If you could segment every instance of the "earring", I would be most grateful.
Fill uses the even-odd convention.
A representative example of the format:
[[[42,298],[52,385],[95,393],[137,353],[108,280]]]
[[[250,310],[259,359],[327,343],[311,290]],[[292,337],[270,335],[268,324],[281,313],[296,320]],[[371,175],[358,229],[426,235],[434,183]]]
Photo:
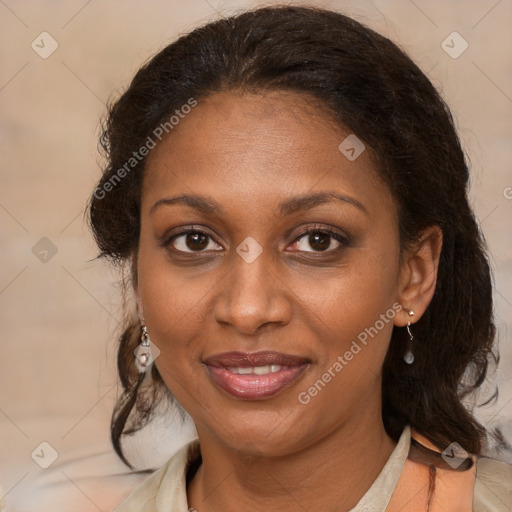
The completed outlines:
[[[404,358],[405,363],[409,365],[413,363],[415,359],[414,355],[412,351],[412,347],[414,339],[414,337],[410,329],[411,324],[410,320],[406,327],[409,336],[408,349],[403,358]],[[410,309],[408,313],[410,317],[414,316],[414,312]]]
[[[140,345],[136,348],[134,352],[135,356],[135,363],[140,373],[146,372],[153,362],[152,352],[150,347],[151,341],[147,332],[147,326],[142,326],[141,338]]]

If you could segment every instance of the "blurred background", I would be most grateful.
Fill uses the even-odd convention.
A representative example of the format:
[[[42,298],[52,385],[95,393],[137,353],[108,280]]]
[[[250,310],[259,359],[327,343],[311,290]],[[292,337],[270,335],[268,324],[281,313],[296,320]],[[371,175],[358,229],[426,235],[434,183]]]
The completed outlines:
[[[148,2],[129,0],[0,0],[0,234],[1,252],[0,275],[0,494],[9,512],[71,510],[75,512],[111,510],[146,474],[129,472],[113,453],[109,439],[110,414],[119,390],[115,369],[115,346],[121,315],[120,275],[96,258],[97,252],[83,217],[85,204],[100,175],[101,159],[96,148],[100,122],[108,101],[126,87],[140,65],[169,42],[197,26],[244,9],[278,2],[200,0],[155,0]],[[334,0],[290,3],[322,6],[348,14],[398,43],[428,75],[452,109],[462,141],[472,165],[471,199],[489,246],[495,278],[495,296],[501,360],[498,370],[483,389],[489,395],[497,382],[501,394],[491,405],[479,408],[477,414],[487,426],[500,428],[505,437],[498,455],[512,463],[512,290],[512,36],[512,2],[508,0]],[[134,437],[126,446],[138,468],[159,467],[175,450],[195,435],[191,422],[182,423],[172,412]]]

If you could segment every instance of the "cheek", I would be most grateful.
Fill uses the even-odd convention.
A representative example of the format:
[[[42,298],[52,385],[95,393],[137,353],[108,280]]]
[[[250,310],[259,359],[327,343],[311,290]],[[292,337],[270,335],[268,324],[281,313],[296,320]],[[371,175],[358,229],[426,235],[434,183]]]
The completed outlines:
[[[328,290],[330,299],[324,306],[309,314],[309,324],[316,337],[315,352],[317,363],[313,366],[298,390],[297,399],[301,404],[305,404],[311,417],[322,417],[321,423],[327,428],[337,423],[340,417],[349,417],[353,411],[365,407],[369,408],[379,400],[382,369],[393,327],[393,321],[396,311],[384,290],[373,287],[360,286],[359,293],[353,293],[354,289],[348,290],[349,281],[345,281],[346,287],[334,286]],[[317,430],[318,425],[310,427]]]
[[[363,250],[354,250],[343,266],[322,273],[313,271],[303,272],[296,272],[294,276],[290,278],[290,286],[303,304],[315,311],[320,319],[335,333],[344,333],[343,339],[358,333],[354,329],[363,329],[375,323],[379,316],[392,306],[397,290],[398,258],[387,257],[383,254],[373,253],[368,254]]]
[[[203,404],[208,404],[208,397],[204,396],[203,387],[198,385],[198,381],[205,369],[200,362],[205,340],[207,317],[205,302],[211,285],[202,280],[202,284],[198,284],[197,280],[188,280],[183,278],[183,273],[169,271],[169,265],[160,265],[155,260],[146,268],[141,264],[140,283],[143,291],[145,316],[152,342],[160,349],[160,354],[155,363],[166,386],[179,403],[192,415],[200,415],[200,411],[196,411],[196,407],[204,408]]]
[[[205,326],[208,316],[206,305],[216,281],[213,274],[198,270],[196,275],[189,271],[183,272],[171,266],[163,251],[143,248],[142,243],[138,263],[138,291],[144,305],[144,315],[152,341],[161,351],[157,366],[181,373],[190,367],[190,362],[197,362],[201,353],[201,345],[204,341]]]
[[[342,372],[338,364],[337,382],[356,387],[363,386],[366,379],[372,381],[381,373],[381,369],[393,328],[393,320],[401,306],[395,302],[396,292],[396,278],[398,270],[398,257],[387,257],[382,254],[374,253],[366,254],[361,250],[347,265],[321,277],[311,278],[306,275],[301,276],[302,283],[297,285],[297,295],[301,297],[302,310],[300,314],[318,339],[316,351],[318,362],[314,377],[318,378],[336,362],[342,364]]]

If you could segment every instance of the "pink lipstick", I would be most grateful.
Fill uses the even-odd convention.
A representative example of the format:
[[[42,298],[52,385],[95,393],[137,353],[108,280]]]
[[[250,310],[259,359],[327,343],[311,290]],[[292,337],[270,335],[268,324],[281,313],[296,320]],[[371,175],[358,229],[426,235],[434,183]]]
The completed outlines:
[[[246,400],[263,400],[274,396],[292,385],[302,374],[311,362],[306,358],[270,351],[263,351],[254,353],[234,352],[227,352],[209,357],[204,361],[207,366],[209,375],[213,382],[220,388],[236,398]]]

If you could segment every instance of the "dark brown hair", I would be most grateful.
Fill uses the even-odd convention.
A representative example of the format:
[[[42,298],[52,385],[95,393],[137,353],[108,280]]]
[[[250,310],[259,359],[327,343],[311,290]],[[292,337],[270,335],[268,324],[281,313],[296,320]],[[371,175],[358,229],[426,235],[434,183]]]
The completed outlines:
[[[90,221],[101,254],[116,263],[129,263],[137,254],[140,223],[140,196],[146,158],[142,159],[105,193],[106,186],[160,124],[193,97],[198,101],[216,92],[232,90],[254,92],[281,90],[312,95],[323,104],[342,126],[348,127],[376,154],[378,171],[398,203],[399,225],[402,248],[414,242],[425,228],[438,225],[444,234],[435,294],[423,317],[414,326],[416,361],[410,366],[402,361],[407,342],[406,329],[394,328],[383,370],[383,420],[389,434],[396,439],[408,423],[443,449],[454,440],[471,453],[479,453],[485,430],[460,401],[483,382],[491,359],[495,328],[492,316],[492,285],[483,239],[467,198],[469,170],[448,108],[429,80],[401,49],[389,40],[345,15],[321,9],[289,6],[261,8],[207,24],[169,44],[138,71],[125,93],[111,106],[101,142],[109,161],[90,202]],[[139,342],[140,327],[133,316],[128,318],[119,344],[118,367],[124,392],[113,414],[112,438],[115,449],[127,464],[120,445],[121,435],[135,432],[149,420],[159,398],[157,390],[166,387],[153,364],[151,385],[142,393],[142,378],[134,363],[134,350]]]

